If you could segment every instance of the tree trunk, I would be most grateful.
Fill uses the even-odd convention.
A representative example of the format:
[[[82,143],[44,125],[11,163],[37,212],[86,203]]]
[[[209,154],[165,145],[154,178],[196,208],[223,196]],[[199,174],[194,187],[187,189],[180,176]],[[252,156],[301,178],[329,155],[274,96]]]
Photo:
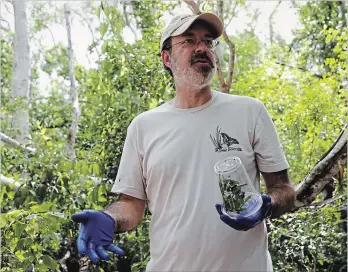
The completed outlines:
[[[12,128],[14,132],[14,138],[22,144],[29,144],[31,140],[31,137],[29,133],[29,91],[30,59],[27,18],[26,10],[27,4],[26,0],[11,1],[14,8],[15,30],[13,45],[13,53],[12,80],[12,86],[11,101],[16,103],[15,107],[16,109],[12,118]]]
[[[70,11],[68,6],[65,2],[64,7],[67,33],[68,43],[68,54],[69,62],[68,62],[70,82],[71,82],[71,91],[72,113],[72,123],[68,135],[67,149],[66,149],[69,156],[70,160],[75,160],[76,154],[74,147],[76,141],[76,137],[78,128],[78,123],[80,112],[76,83],[74,72],[74,54],[72,46],[71,36],[71,32]]]

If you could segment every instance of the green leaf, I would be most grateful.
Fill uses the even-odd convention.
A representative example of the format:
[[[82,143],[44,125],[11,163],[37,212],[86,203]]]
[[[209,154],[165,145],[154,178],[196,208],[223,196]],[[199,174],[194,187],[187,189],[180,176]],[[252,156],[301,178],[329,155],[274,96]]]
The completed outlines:
[[[7,194],[9,199],[12,200],[13,200],[15,195],[15,191],[9,191],[11,192],[7,192],[9,193]]]
[[[57,268],[57,264],[55,260],[48,255],[43,255],[42,258],[43,263],[50,268],[53,269]]]
[[[23,255],[23,251],[19,250],[15,252],[16,257],[22,262],[23,260],[24,262],[24,258],[25,259]]]
[[[30,208],[33,212],[39,213],[41,212],[45,212],[49,211],[52,205],[52,203],[46,202],[40,205],[35,205]]]
[[[99,4],[96,8],[96,14],[98,18],[99,20],[100,18],[100,16],[101,8]]]
[[[88,164],[82,164],[81,167],[81,173],[84,175],[88,175],[89,173],[89,168]]]
[[[108,26],[106,23],[101,23],[100,26],[99,31],[100,29],[100,33],[102,37],[104,36],[107,30]]]
[[[100,174],[100,168],[98,163],[94,163],[92,167],[93,167],[93,173],[95,176],[99,176]]]
[[[15,226],[15,236],[18,238],[20,238],[23,232],[26,227],[26,225],[21,223],[16,223]]]
[[[98,188],[97,187],[93,189],[92,194],[92,202],[98,202]]]
[[[19,210],[14,210],[9,212],[8,211],[7,215],[11,215],[11,216],[15,217],[21,213],[23,211]]]

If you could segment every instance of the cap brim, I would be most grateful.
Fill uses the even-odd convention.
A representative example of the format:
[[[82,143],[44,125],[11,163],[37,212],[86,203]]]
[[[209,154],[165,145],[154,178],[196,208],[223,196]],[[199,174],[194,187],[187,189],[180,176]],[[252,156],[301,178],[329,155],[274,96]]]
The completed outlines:
[[[223,31],[223,25],[221,20],[215,14],[211,13],[203,13],[189,20],[172,33],[170,36],[178,36],[182,34],[197,20],[202,20],[207,22],[212,25],[215,29],[216,31],[216,35],[212,38],[216,38],[220,37]]]

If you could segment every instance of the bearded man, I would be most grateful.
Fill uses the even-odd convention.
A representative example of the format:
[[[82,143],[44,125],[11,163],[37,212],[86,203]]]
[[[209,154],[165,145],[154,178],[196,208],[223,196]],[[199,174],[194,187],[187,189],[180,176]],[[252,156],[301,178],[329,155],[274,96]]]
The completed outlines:
[[[288,164],[282,150],[278,136],[272,121],[263,103],[254,98],[225,94],[212,89],[210,85],[216,70],[216,58],[214,50],[223,31],[223,25],[218,17],[210,13],[204,13],[197,15],[181,15],[174,18],[164,30],[160,44],[161,57],[165,68],[173,78],[175,89],[175,98],[156,108],[140,114],[131,123],[128,129],[120,164],[112,192],[120,195],[119,200],[113,203],[103,211],[86,211],[73,215],[73,220],[82,224],[77,243],[80,254],[87,254],[94,263],[111,258],[105,250],[124,255],[122,250],[113,244],[114,232],[132,231],[142,220],[146,202],[151,213],[150,232],[150,259],[146,271],[272,271],[272,263],[268,250],[267,233],[264,219],[271,217],[278,217],[292,208],[295,194],[287,173]],[[215,163],[230,156],[235,156],[240,158],[255,189],[260,191],[260,174],[262,174],[267,191],[262,197],[263,204],[257,213],[252,216],[231,217],[224,209],[218,180],[214,172]],[[246,205],[247,209],[252,208],[252,204]]]

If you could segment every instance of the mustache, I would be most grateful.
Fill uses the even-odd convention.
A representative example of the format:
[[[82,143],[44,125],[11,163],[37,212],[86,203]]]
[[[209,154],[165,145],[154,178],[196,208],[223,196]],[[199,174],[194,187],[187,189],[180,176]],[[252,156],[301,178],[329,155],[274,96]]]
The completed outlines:
[[[190,61],[191,66],[193,64],[199,60],[204,60],[208,61],[208,62],[211,66],[212,67],[214,68],[214,64],[213,63],[206,53],[204,52],[205,53],[198,54],[191,56]]]

